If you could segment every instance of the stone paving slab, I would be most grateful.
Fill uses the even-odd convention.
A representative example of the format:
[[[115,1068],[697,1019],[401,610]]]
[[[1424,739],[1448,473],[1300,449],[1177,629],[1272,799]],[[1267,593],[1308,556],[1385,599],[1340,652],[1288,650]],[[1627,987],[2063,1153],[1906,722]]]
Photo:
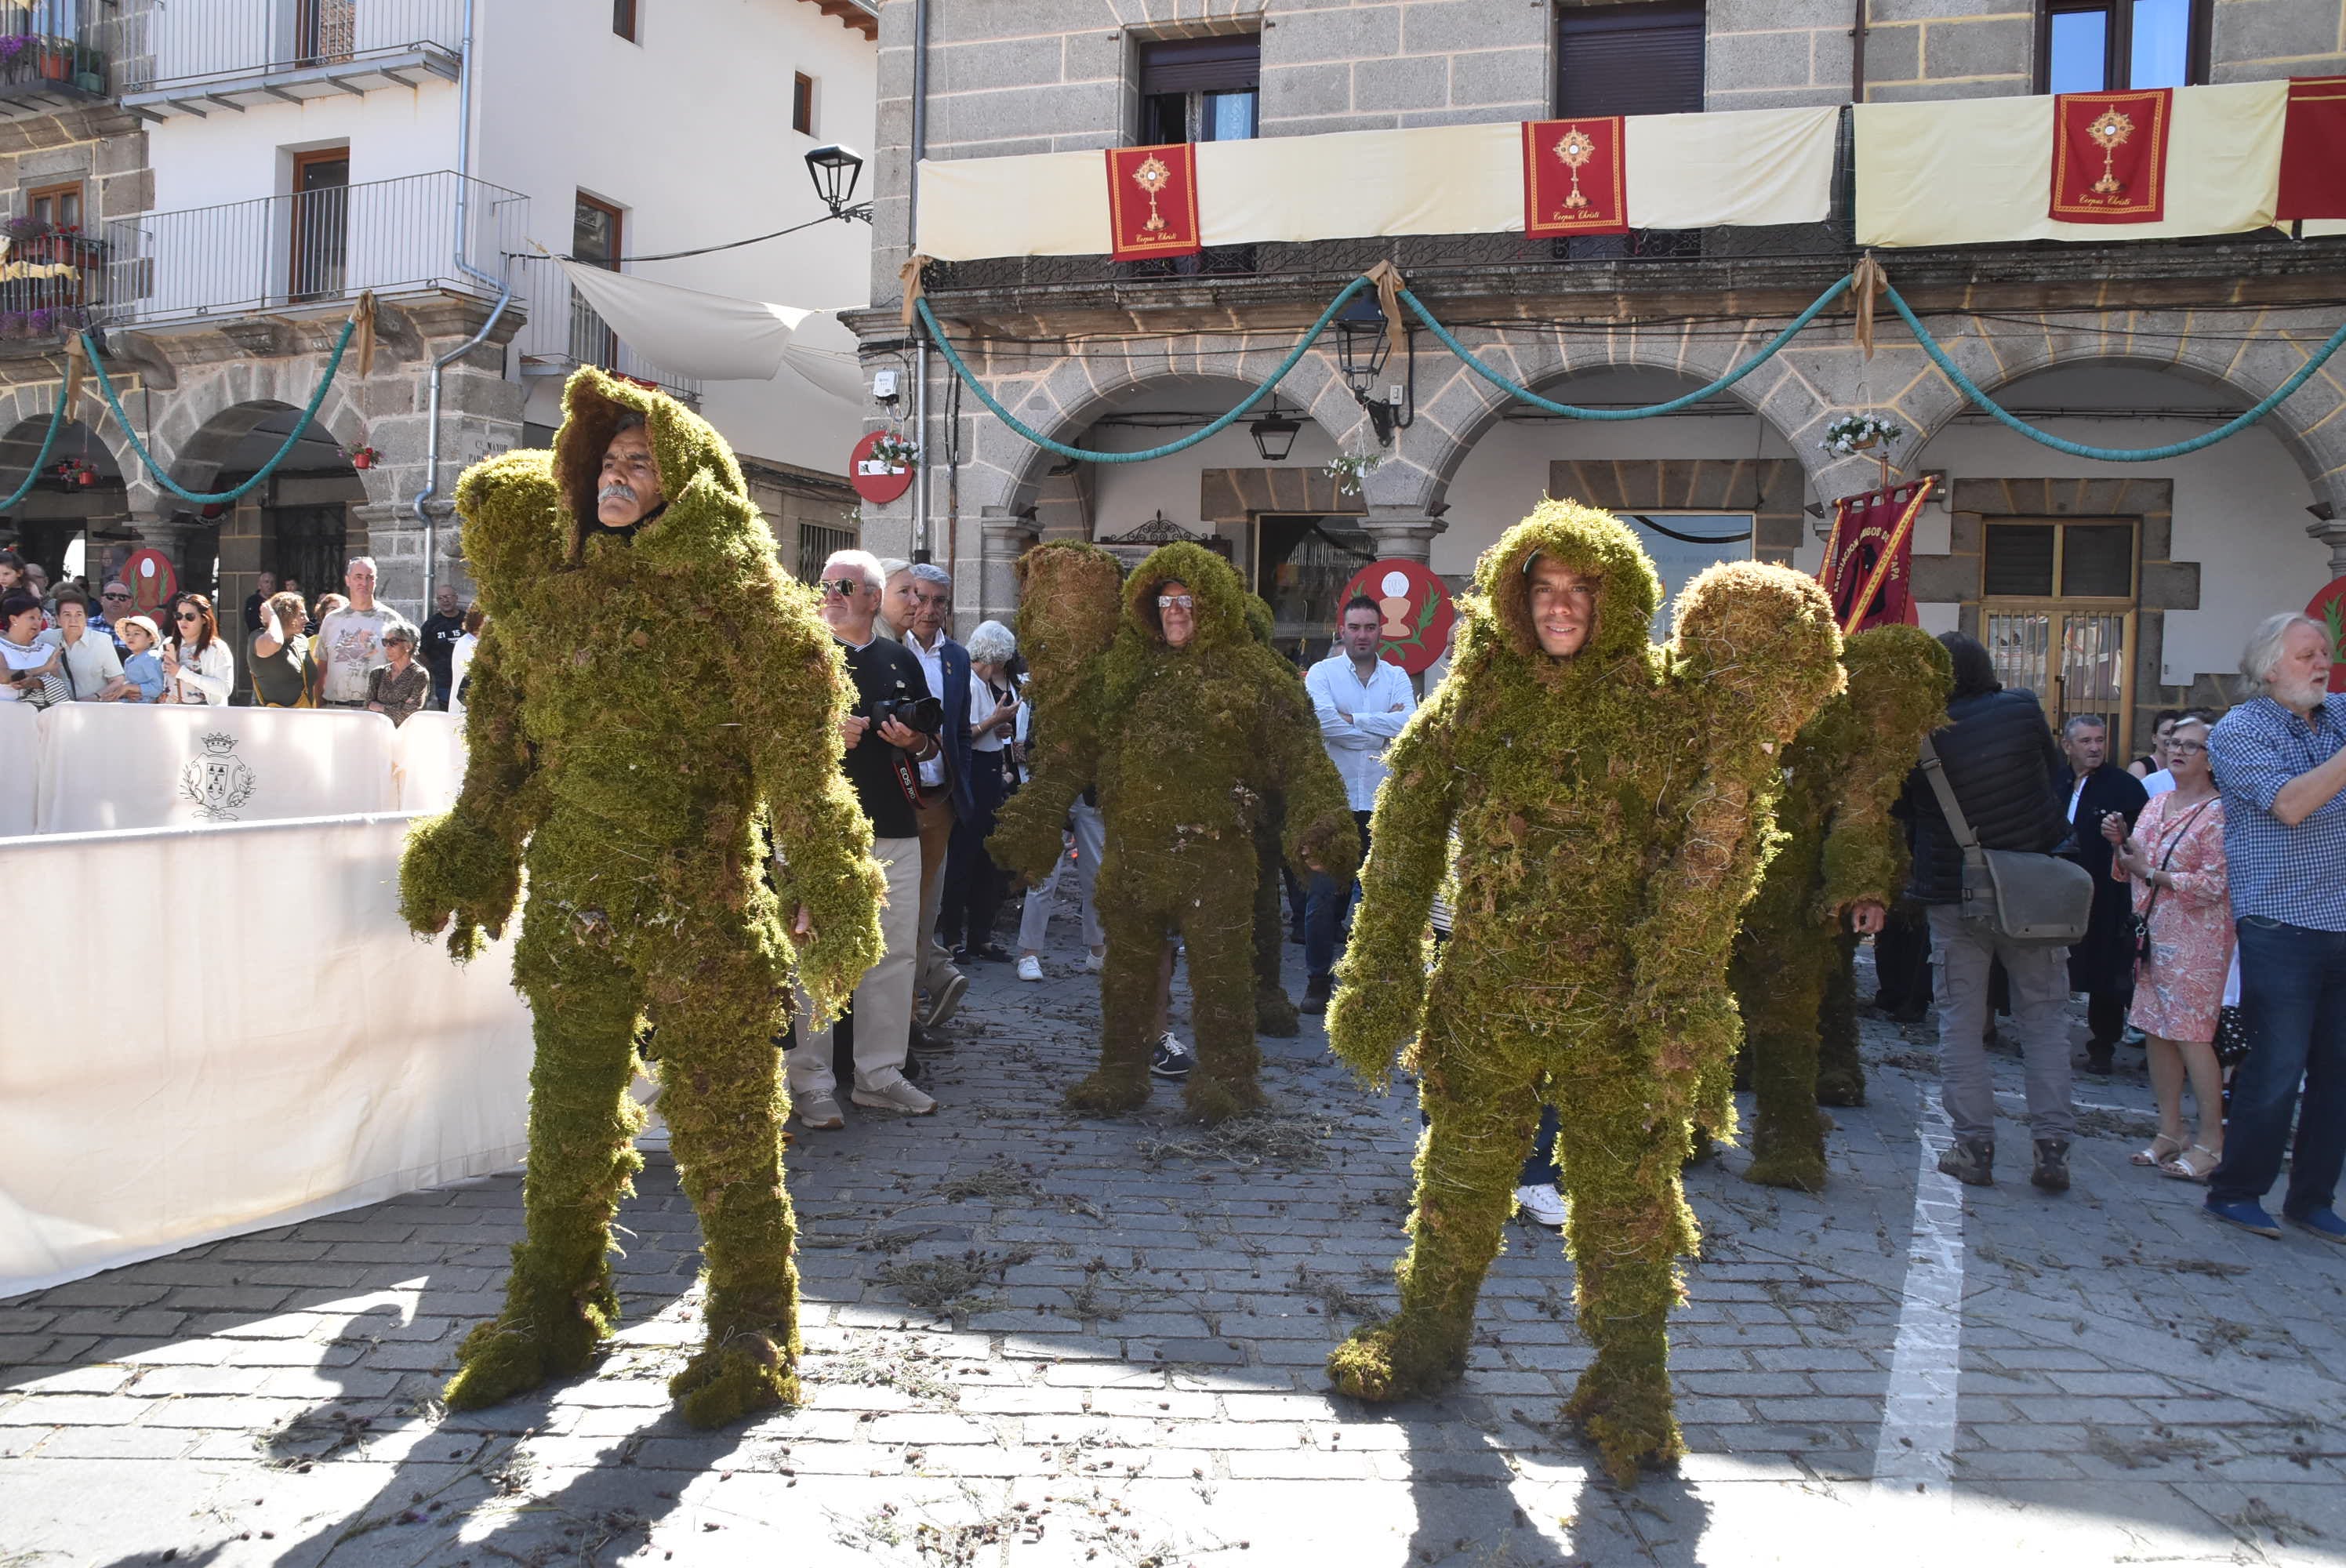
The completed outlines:
[[[2075,1191],[2052,1198],[2025,1186],[2025,1126],[2001,1128],[2002,1186],[1963,1193],[1950,1489],[1920,1495],[1875,1474],[1905,1317],[1933,1036],[1872,1018],[1872,1104],[1834,1113],[1831,1186],[1817,1196],[1748,1186],[1734,1149],[1688,1173],[1707,1244],[1672,1329],[1688,1459],[1629,1492],[1606,1486],[1560,1409],[1588,1353],[1572,1319],[1570,1271],[1551,1235],[1518,1222],[1488,1279],[1469,1375],[1447,1398],[1375,1409],[1329,1393],[1321,1362],[1341,1333],[1390,1308],[1417,1123],[1408,1093],[1369,1098],[1327,1057],[1320,1031],[1265,1044],[1280,1142],[1270,1152],[1180,1125],[1174,1092],[1128,1121],[1074,1120],[1055,1101],[1093,1054],[1094,983],[1066,962],[1039,986],[984,970],[938,1072],[942,1115],[920,1123],[859,1115],[844,1133],[799,1135],[790,1176],[804,1225],[807,1405],[719,1434],[692,1431],[669,1413],[664,1381],[698,1338],[697,1227],[660,1148],[622,1215],[624,1332],[597,1373],[486,1412],[445,1413],[432,1400],[467,1326],[494,1308],[520,1213],[517,1171],[211,1245],[0,1304],[0,1565],[660,1563],[1117,1564],[1744,1564],[1852,1562],[2339,1563],[2346,1553],[2346,1254],[2222,1230],[2194,1212],[2199,1191],[2128,1166],[2149,1125],[2138,1055],[2113,1080],[2080,1078]],[[2017,1062],[1998,1061],[2007,1115],[2018,1113]]]

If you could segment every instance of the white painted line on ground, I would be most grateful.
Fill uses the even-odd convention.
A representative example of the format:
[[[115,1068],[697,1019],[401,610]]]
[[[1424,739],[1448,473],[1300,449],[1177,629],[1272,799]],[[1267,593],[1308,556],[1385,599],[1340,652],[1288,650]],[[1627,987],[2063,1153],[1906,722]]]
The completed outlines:
[[[1872,1496],[1884,1522],[1893,1521],[1911,1546],[1928,1552],[1927,1541],[1912,1533],[1918,1526],[1926,1531],[1952,1517],[1952,1463],[1955,1445],[1964,1274],[1963,1204],[1961,1185],[1937,1168],[1938,1156],[1953,1143],[1953,1126],[1930,1084],[1918,1082],[1920,1151],[1912,1233],[1892,1364],[1873,1469]]]

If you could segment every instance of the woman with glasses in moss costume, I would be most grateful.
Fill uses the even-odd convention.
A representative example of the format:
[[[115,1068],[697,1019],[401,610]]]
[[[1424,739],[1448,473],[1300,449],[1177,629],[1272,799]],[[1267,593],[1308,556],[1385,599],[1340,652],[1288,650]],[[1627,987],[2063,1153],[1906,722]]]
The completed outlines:
[[[1186,944],[1198,1057],[1184,1087],[1188,1115],[1209,1124],[1259,1107],[1254,926],[1260,869],[1256,839],[1283,800],[1282,842],[1297,866],[1351,875],[1359,842],[1339,779],[1293,676],[1247,626],[1245,586],[1231,565],[1198,545],[1179,542],[1153,551],[1123,585],[1121,617],[1113,616],[1114,558],[1087,545],[1046,545],[1023,556],[1020,637],[1035,671],[1036,712],[1046,733],[1029,784],[1005,807],[991,847],[995,858],[1037,884],[1060,854],[1062,823],[1076,795],[1096,782],[1106,838],[1096,897],[1108,947],[1102,979],[1103,1042],[1100,1068],[1069,1091],[1069,1106],[1089,1114],[1121,1114],[1145,1104],[1168,942],[1178,933]]]
[[[670,398],[585,368],[570,379],[554,452],[514,451],[473,467],[457,488],[465,550],[490,619],[470,672],[467,776],[453,809],[415,825],[402,866],[402,914],[420,932],[453,928],[451,952],[468,959],[509,921],[529,872],[514,973],[536,1016],[524,1238],[515,1246],[505,1310],[465,1339],[444,1398],[454,1409],[484,1406],[589,1366],[617,1321],[610,1221],[641,1163],[631,1144],[644,1119],[628,1095],[639,1024],[657,1024],[661,1105],[684,1187],[700,1217],[707,1261],[704,1345],[669,1386],[688,1421],[711,1427],[797,1398],[798,1328],[793,1219],[783,1180],[781,1131],[788,1106],[773,1037],[785,1027],[793,973],[821,1020],[836,1014],[878,955],[880,878],[868,822],[841,775],[842,722],[852,700],[841,658],[806,590],[787,581],[733,457],[715,431]]]
[[[1372,824],[1363,896],[1327,1019],[1332,1049],[1372,1086],[1382,1087],[1405,1045],[1427,1115],[1397,1316],[1358,1331],[1329,1358],[1338,1390],[1377,1401],[1431,1394],[1464,1373],[1481,1279],[1495,1254],[1544,1104],[1555,1106],[1579,1325],[1596,1351],[1570,1403],[1618,1481],[1682,1452],[1667,1370],[1666,1314],[1681,1294],[1675,1259],[1697,1243],[1678,1178],[1696,1127],[1723,1136],[1732,1131],[1732,1064],[1739,1034],[1725,970],[1741,909],[1756,884],[1784,744],[1841,683],[1831,605],[1813,580],[1780,567],[1738,563],[1709,568],[1679,598],[1672,644],[1647,640],[1659,590],[1653,566],[1630,530],[1606,512],[1549,500],[1484,554],[1457,629],[1452,671],[1394,743]],[[1453,935],[1437,956],[1426,953],[1428,911],[1439,887],[1453,908]]]
[[[1784,752],[1785,787],[1775,814],[1781,839],[1745,917],[1730,972],[1744,1023],[1757,1110],[1748,1181],[1818,1191],[1826,1176],[1819,1103],[1863,1104],[1863,1069],[1854,1052],[1854,1006],[1835,1006],[1836,993],[1853,1004],[1854,986],[1844,983],[1855,937],[1880,932],[1907,871],[1902,830],[1890,813],[1925,738],[1943,722],[1953,669],[1946,649],[1921,628],[1893,624],[1855,634],[1843,647],[1847,691],[1829,700]]]

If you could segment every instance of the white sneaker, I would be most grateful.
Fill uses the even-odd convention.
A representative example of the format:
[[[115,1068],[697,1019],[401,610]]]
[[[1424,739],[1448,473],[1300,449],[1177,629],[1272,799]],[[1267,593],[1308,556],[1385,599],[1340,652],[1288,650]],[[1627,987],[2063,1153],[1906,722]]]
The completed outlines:
[[[1025,982],[1041,982],[1045,977],[1037,954],[1027,953],[1019,956],[1016,962],[1016,975],[1019,980]]]
[[[1525,1219],[1550,1229],[1561,1228],[1566,1222],[1566,1209],[1564,1200],[1554,1186],[1543,1183],[1518,1186],[1515,1194],[1519,1211]]]
[[[852,1102],[862,1107],[894,1111],[912,1115],[928,1115],[937,1111],[937,1102],[904,1079],[901,1072],[891,1070],[868,1087],[859,1084],[851,1094]]]
[[[844,1127],[843,1117],[835,1099],[829,1095],[810,1095],[797,1102],[795,1108],[802,1125],[814,1130],[835,1130]]]
[[[1105,961],[1105,952],[1088,952],[1084,961],[1084,968],[1086,972],[1098,973],[1104,970]]]

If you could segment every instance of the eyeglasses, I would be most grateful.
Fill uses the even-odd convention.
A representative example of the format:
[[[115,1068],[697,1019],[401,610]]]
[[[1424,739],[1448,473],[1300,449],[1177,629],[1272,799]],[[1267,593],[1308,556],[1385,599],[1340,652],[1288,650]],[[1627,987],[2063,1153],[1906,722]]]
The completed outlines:
[[[1156,602],[1160,609],[1175,607],[1178,607],[1188,610],[1194,606],[1194,597],[1189,595],[1159,595]]]
[[[860,582],[850,579],[823,579],[821,585],[826,593],[843,598],[852,596],[862,585]]]
[[[2168,745],[2171,751],[2179,755],[2197,755],[2204,753],[2208,749],[2205,743],[2189,741],[2170,741]]]
[[[128,601],[132,597],[128,592],[113,591],[101,593],[101,599]]]
[[[174,618],[179,622],[191,623],[200,622],[201,617],[199,614],[193,612],[180,612]]]

